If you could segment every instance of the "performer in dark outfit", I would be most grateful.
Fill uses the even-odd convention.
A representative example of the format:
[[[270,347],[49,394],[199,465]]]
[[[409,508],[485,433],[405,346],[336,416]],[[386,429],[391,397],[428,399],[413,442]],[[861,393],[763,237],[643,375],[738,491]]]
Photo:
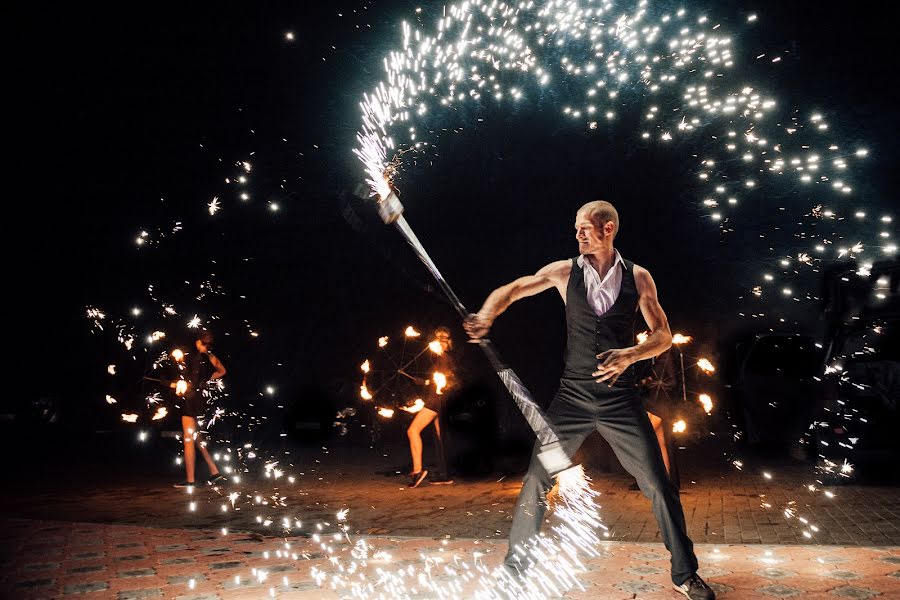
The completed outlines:
[[[580,257],[550,263],[532,276],[523,277],[493,291],[477,314],[470,315],[465,328],[474,340],[486,335],[495,319],[515,301],[555,287],[566,305],[567,337],[565,369],[556,395],[546,414],[554,426],[563,449],[572,457],[585,438],[596,429],[608,442],[624,467],[638,480],[641,490],[650,500],[667,549],[671,552],[671,576],[676,590],[694,600],[708,600],[716,596],[697,573],[698,564],[687,530],[678,492],[667,475],[655,433],[635,389],[634,363],[660,354],[670,346],[672,338],[665,313],[659,303],[654,281],[647,270],[622,258],[612,245],[619,226],[618,214],[610,202],[598,201],[585,204],[576,215],[575,227]],[[538,534],[546,509],[545,498],[553,482],[537,458],[537,445],[515,508],[505,565],[514,572],[522,566],[517,550]],[[638,307],[652,332],[640,346],[633,343],[633,325]]]
[[[423,399],[425,406],[417,412],[407,431],[412,461],[412,471],[410,475],[410,487],[416,488],[428,475],[428,471],[422,467],[422,442],[421,433],[429,424],[434,423],[439,468],[441,472],[429,483],[437,485],[454,483],[449,475],[446,453],[446,431],[441,430],[441,420],[444,413],[444,403],[447,389],[452,385],[451,378],[454,372],[452,360],[449,354],[452,347],[450,332],[446,327],[438,327],[433,334],[440,349],[434,363],[435,372]],[[442,382],[437,380],[438,374],[445,378]]]
[[[187,479],[174,487],[191,487],[195,485],[196,445],[199,449],[211,473],[207,483],[214,485],[225,481],[208,451],[198,429],[197,417],[205,413],[205,401],[202,393],[209,381],[220,378],[226,373],[226,369],[219,359],[211,352],[213,337],[210,331],[202,331],[195,340],[195,352],[190,353],[184,379],[171,383],[179,397],[178,404],[181,410],[181,418],[183,430],[184,458]]]

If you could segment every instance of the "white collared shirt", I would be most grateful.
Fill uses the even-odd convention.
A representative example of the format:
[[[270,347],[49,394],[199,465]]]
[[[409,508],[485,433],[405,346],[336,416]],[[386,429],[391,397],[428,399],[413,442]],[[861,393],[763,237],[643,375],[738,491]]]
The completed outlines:
[[[622,279],[622,270],[619,265],[624,265],[624,261],[618,251],[615,249],[615,259],[612,266],[602,277],[589,261],[582,255],[577,258],[577,265],[582,268],[584,281],[587,292],[587,299],[588,303],[598,317],[606,313],[613,305],[617,299],[621,289]]]

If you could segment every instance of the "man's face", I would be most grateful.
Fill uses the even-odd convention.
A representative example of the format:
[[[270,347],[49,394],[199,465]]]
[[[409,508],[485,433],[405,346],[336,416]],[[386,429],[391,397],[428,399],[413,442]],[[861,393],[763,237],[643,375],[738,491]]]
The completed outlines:
[[[195,345],[198,351],[202,353],[203,353],[207,352],[208,348],[205,343],[201,340],[195,340]]]
[[[575,224],[576,240],[579,246],[579,251],[581,255],[591,254],[600,250],[603,245],[612,232],[605,231],[613,226],[609,221],[606,226],[600,227],[591,217],[588,213],[579,212],[576,216]]]

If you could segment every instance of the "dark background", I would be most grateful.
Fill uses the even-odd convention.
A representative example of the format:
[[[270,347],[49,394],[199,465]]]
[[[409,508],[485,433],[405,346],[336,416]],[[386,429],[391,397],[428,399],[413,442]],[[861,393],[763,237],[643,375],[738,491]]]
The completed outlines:
[[[19,392],[6,397],[10,404],[43,394],[60,397],[67,420],[90,424],[116,414],[102,402],[109,385],[106,364],[123,361],[109,335],[92,333],[84,307],[96,305],[125,320],[133,304],[148,310],[147,284],[175,302],[179,319],[211,315],[235,400],[254,399],[265,384],[276,384],[281,405],[300,401],[310,390],[331,389],[341,380],[357,383],[359,366],[378,338],[410,323],[426,326],[457,322],[423,267],[353,191],[364,177],[352,150],[359,121],[358,100],[381,76],[380,59],[399,37],[398,20],[411,17],[416,4],[407,2],[337,3],[174,5],[159,4],[110,7],[33,5],[10,20],[7,97],[15,102],[8,115],[13,162],[7,175],[7,294],[16,358],[6,364]],[[409,168],[400,185],[409,220],[458,295],[474,309],[495,286],[575,252],[571,227],[575,210],[584,202],[602,196],[618,206],[624,230],[616,243],[624,255],[652,270],[674,330],[694,334],[701,349],[726,355],[736,335],[768,327],[739,317],[739,299],[758,279],[760,257],[747,249],[769,222],[747,218],[727,237],[700,215],[689,173],[696,161],[688,153],[636,146],[627,131],[587,132],[562,121],[556,99],[550,94],[528,108],[469,114],[450,115],[436,149]],[[711,19],[739,31],[736,63],[761,53],[787,53],[779,68],[746,73],[786,105],[825,111],[839,139],[866,144],[873,158],[861,177],[872,215],[895,207],[897,139],[895,34],[881,2],[831,4],[804,0],[786,3],[719,2],[709,6]],[[559,299],[549,293],[515,307],[496,324],[494,339],[542,402],[548,399],[561,366],[564,318]],[[814,332],[820,325],[817,303],[809,301],[783,328]],[[200,304],[189,291],[212,273],[228,294]],[[224,179],[240,174],[236,161],[253,163],[245,205]],[[169,232],[177,220],[184,229],[147,248],[133,243],[140,230]],[[473,348],[463,346],[475,379],[491,376]],[[762,23],[747,30],[742,23],[749,12],[759,12]],[[205,206],[218,195],[223,211],[210,218]]]

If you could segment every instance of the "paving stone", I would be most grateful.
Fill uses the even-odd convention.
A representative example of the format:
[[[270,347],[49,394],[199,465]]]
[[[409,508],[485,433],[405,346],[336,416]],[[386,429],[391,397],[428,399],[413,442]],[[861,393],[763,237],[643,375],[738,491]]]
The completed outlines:
[[[848,580],[857,579],[861,577],[860,575],[854,572],[842,570],[838,570],[836,571],[830,571],[826,572],[826,576],[837,579]]]
[[[175,558],[171,558],[160,561],[160,564],[165,565],[175,565],[197,563],[196,559],[192,557],[177,557]]]
[[[73,584],[64,586],[63,594],[67,595],[86,594],[99,591],[103,591],[108,589],[108,584],[105,582],[90,582],[92,583]]]
[[[662,590],[662,586],[645,580],[636,580],[632,581],[628,581],[615,584],[615,587],[626,592],[634,594],[640,594]]]
[[[224,561],[222,562],[210,563],[209,568],[212,570],[219,570],[239,568],[244,566],[244,563],[240,561]]]
[[[192,573],[194,574],[183,575],[169,576],[167,579],[167,585],[188,584],[192,579],[196,582],[206,581],[206,577],[201,573]]]
[[[89,565],[87,566],[75,567],[68,569],[68,573],[73,574],[81,574],[92,573],[104,571],[108,568],[104,565]]]
[[[666,572],[665,570],[660,568],[647,565],[635,565],[637,566],[628,567],[625,571],[631,574],[642,576],[651,575],[656,575],[661,574]]]
[[[225,590],[250,589],[262,587],[260,583],[256,578],[247,576],[249,577],[242,577],[239,579],[232,578],[224,581],[222,585]]]
[[[116,561],[125,562],[131,562],[149,559],[149,555],[129,555],[125,556],[117,557]]]
[[[156,575],[156,570],[153,568],[143,568],[141,569],[136,569],[120,571],[118,572],[117,577],[122,578],[131,578],[150,577]]]
[[[851,586],[843,586],[829,591],[830,594],[843,598],[862,599],[871,598],[880,594],[880,592],[861,587]]]
[[[146,589],[137,589],[121,591],[117,593],[117,600],[141,600],[149,598],[158,598],[163,596],[162,590],[158,588],[148,588]]]
[[[756,591],[766,595],[778,598],[789,598],[804,595],[805,591],[779,583],[770,585],[761,587],[756,589]]]
[[[796,577],[797,573],[773,567],[769,567],[754,572],[754,575],[770,579],[780,579],[792,577]]]

